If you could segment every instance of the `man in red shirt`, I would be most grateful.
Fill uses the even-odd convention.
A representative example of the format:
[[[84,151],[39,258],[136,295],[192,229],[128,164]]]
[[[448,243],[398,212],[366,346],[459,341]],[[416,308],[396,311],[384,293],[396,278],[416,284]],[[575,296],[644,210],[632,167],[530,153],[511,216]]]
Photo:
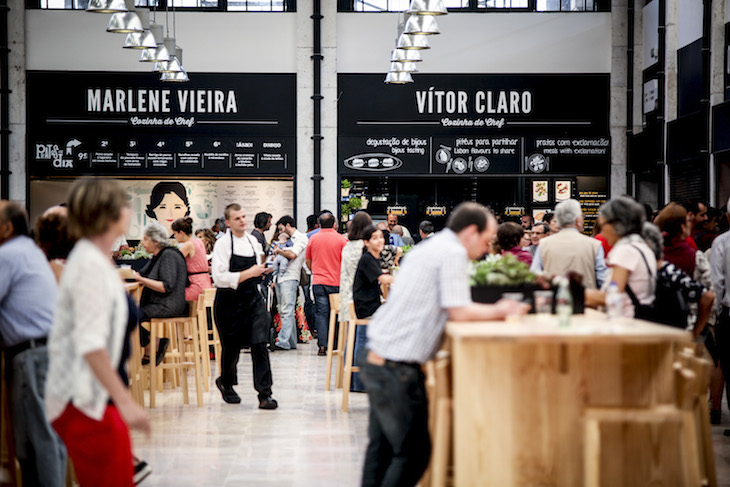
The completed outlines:
[[[328,336],[328,326],[330,310],[329,299],[330,294],[339,293],[341,256],[342,250],[348,241],[345,236],[338,234],[334,228],[336,220],[332,213],[326,212],[319,216],[320,230],[310,238],[306,251],[306,264],[312,272],[312,282],[315,304],[315,328],[318,334],[319,356],[326,356]]]
[[[697,199],[689,199],[682,202],[681,204],[687,211],[687,221],[690,225],[690,235],[686,240],[689,245],[696,250],[699,250],[695,240],[696,233],[700,232],[704,223],[708,219],[707,210],[708,212],[707,204]]]

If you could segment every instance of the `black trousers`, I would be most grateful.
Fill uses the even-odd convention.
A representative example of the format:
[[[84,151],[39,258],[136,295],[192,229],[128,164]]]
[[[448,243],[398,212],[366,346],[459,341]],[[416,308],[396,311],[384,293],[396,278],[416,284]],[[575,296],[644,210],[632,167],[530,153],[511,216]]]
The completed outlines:
[[[360,376],[366,387],[370,405],[369,428],[368,427],[369,440],[363,469],[362,486],[404,487],[416,485],[427,468],[431,452],[431,443],[428,428],[428,403],[425,388],[425,377],[419,365],[394,362],[387,362],[383,367],[367,363],[364,352],[360,358],[361,371]]]
[[[271,387],[273,383],[268,351],[266,342],[258,344],[251,345],[251,355],[253,366],[253,382],[255,390],[257,391],[259,400],[271,397],[272,393]],[[227,345],[225,340],[221,339],[222,353],[221,361],[222,368],[221,381],[224,386],[228,387],[238,384],[236,370],[240,355],[241,347],[234,345]]]
[[[719,361],[725,380],[725,385],[726,401],[730,409],[730,308],[723,306],[720,314],[718,317],[717,324],[715,328],[715,348],[713,357]]]

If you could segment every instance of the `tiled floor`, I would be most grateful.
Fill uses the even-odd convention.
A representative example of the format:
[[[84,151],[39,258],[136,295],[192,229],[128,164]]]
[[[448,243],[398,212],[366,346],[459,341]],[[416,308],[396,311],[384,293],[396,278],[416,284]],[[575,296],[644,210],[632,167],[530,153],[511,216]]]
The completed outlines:
[[[143,486],[197,487],[242,486],[358,486],[366,442],[368,399],[365,394],[350,394],[350,413],[341,412],[341,390],[324,392],[325,358],[316,355],[316,344],[299,345],[298,351],[271,353],[274,398],[279,402],[279,408],[274,411],[260,411],[252,382],[250,355],[243,353],[239,365],[239,384],[236,388],[243,401],[238,405],[226,405],[211,380],[212,391],[204,394],[204,408],[195,407],[194,384],[190,388],[192,405],[182,405],[182,391],[167,390],[157,397],[158,407],[149,411],[153,426],[153,435],[149,440],[135,433],[133,437],[136,454],[151,465],[153,473],[143,482]]]
[[[240,405],[225,405],[211,380],[212,391],[204,394],[204,408],[182,404],[182,392],[167,389],[158,399],[158,408],[149,411],[153,425],[153,435],[149,440],[135,433],[133,437],[137,455],[147,460],[153,469],[153,474],[144,481],[143,486],[197,487],[242,486],[298,486],[339,487],[358,486],[366,442],[368,399],[364,394],[351,394],[350,413],[341,413],[341,390],[324,392],[325,357],[316,356],[316,345],[300,345],[297,351],[272,353],[271,358],[274,381],[274,396],[281,406],[275,411],[258,411],[256,394],[252,386],[250,356],[243,353],[239,365],[239,385],[236,389],[243,399]],[[723,436],[723,431],[730,426],[730,413],[726,408],[723,412],[723,425],[712,427],[719,486],[730,487],[730,437]],[[195,398],[191,384],[191,401]]]

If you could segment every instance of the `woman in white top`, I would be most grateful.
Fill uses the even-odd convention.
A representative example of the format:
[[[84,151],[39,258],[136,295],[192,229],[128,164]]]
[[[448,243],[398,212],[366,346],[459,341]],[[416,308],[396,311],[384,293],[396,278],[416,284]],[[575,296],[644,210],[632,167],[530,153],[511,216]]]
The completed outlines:
[[[600,207],[598,215],[604,219],[602,231],[612,249],[607,260],[607,264],[611,271],[611,277],[607,279],[604,288],[614,281],[620,293],[625,293],[629,287],[641,305],[651,305],[655,298],[657,274],[657,265],[655,255],[640,234],[645,220],[645,209],[632,198],[622,196],[611,200]],[[605,293],[601,291],[586,292],[587,305],[605,305]],[[623,316],[634,317],[635,309],[627,298]]]
[[[150,433],[149,417],[131,398],[119,372],[124,362],[123,349],[129,333],[129,308],[126,293],[108,252],[113,242],[127,230],[130,216],[126,192],[115,180],[81,179],[74,184],[68,199],[69,229],[80,239],[70,254],[60,284],[58,305],[52,331],[48,341],[50,362],[46,391],[46,409],[53,426],[65,442],[81,486],[133,486],[133,464],[128,427]]]
[[[342,251],[341,261],[340,284],[340,288],[339,292],[340,298],[339,321],[344,322],[349,321],[349,306],[353,301],[353,284],[358,264],[363,254],[364,244],[364,230],[373,224],[370,215],[364,211],[359,211],[353,218],[348,228],[348,242]]]

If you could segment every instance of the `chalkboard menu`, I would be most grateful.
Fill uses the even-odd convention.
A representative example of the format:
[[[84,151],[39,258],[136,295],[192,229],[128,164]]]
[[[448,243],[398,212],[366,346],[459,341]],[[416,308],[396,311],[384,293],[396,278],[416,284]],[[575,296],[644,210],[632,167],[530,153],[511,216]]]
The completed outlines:
[[[608,189],[605,178],[599,177],[577,177],[577,198],[581,205],[584,215],[584,232],[589,235],[592,234],[593,227],[597,219],[600,206],[606,202],[608,197]]]
[[[418,75],[414,84],[384,85],[382,75],[340,74],[339,81],[338,151],[341,175],[350,177],[372,175],[443,175],[488,176],[493,173],[538,176],[548,174],[569,174],[608,175],[610,160],[609,113],[609,75]]]
[[[61,176],[93,174],[183,176],[274,176],[295,174],[296,134],[296,76],[292,74],[236,74],[192,73],[188,84],[162,83],[153,73],[52,72],[28,71],[27,76],[28,149],[28,168],[31,177]]]

